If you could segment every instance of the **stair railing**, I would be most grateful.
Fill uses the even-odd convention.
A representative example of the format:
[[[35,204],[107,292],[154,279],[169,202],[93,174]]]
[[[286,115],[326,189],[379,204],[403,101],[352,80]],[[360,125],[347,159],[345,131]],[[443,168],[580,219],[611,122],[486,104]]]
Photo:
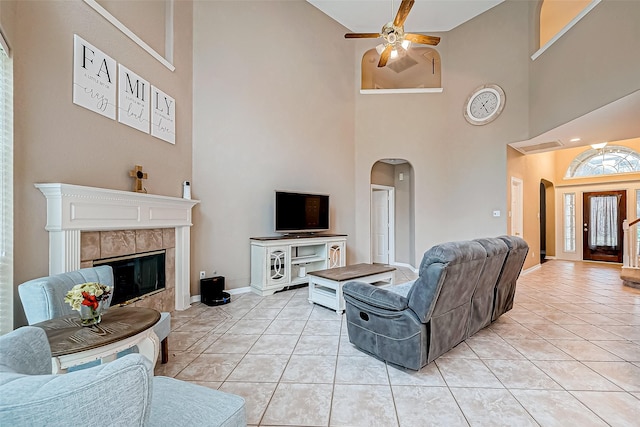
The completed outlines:
[[[640,235],[638,232],[638,223],[640,223],[640,218],[639,218],[631,222],[625,219],[623,223],[624,239],[623,268],[640,268]]]

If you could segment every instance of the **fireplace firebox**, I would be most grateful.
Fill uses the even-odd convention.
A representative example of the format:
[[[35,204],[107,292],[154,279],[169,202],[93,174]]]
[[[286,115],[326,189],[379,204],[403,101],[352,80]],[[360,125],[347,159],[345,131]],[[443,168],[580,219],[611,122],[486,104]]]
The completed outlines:
[[[149,295],[165,289],[165,250],[156,251],[125,256],[106,259],[94,260],[93,265],[109,265],[113,268],[114,286],[112,301],[111,305],[127,304],[135,301],[143,296]]]

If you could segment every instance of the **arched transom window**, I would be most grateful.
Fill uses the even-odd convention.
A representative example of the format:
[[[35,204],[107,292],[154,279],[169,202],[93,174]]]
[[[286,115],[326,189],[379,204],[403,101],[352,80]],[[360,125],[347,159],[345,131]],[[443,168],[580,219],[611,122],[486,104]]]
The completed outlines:
[[[626,173],[635,172],[640,172],[640,154],[632,149],[621,146],[607,146],[600,149],[590,149],[580,154],[572,161],[565,175],[565,178],[576,177],[584,177]]]

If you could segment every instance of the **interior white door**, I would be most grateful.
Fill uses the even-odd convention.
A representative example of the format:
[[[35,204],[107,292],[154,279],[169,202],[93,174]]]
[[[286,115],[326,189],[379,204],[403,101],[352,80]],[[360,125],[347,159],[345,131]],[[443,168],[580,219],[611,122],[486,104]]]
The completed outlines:
[[[523,180],[513,177],[511,179],[511,235],[523,237]]]
[[[389,200],[388,191],[382,190],[372,190],[372,230],[371,234],[372,242],[372,259],[374,263],[378,263],[389,264]]]

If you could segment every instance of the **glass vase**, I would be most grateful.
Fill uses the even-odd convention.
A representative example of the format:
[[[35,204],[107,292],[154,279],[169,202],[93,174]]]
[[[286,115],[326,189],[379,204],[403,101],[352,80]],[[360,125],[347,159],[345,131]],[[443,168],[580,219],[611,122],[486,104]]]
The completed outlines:
[[[96,310],[89,306],[81,305],[79,313],[81,321],[81,326],[92,326],[100,323],[103,310],[103,301],[100,301]]]

